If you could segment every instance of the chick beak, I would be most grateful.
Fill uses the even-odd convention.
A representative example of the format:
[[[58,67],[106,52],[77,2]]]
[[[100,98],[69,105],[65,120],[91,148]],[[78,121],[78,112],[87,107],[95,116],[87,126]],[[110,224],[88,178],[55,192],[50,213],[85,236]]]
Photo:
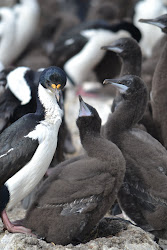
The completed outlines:
[[[126,85],[122,84],[121,83],[120,79],[105,79],[103,82],[103,84],[111,84],[116,87],[119,91],[121,93],[125,93],[127,91],[128,87]]]
[[[165,28],[165,25],[159,21],[155,19],[139,19],[139,22],[150,24],[158,27],[162,29]]]
[[[78,114],[79,117],[88,116],[92,116],[92,114],[90,110],[86,104],[83,100],[81,96],[79,96],[80,105],[79,116]]]

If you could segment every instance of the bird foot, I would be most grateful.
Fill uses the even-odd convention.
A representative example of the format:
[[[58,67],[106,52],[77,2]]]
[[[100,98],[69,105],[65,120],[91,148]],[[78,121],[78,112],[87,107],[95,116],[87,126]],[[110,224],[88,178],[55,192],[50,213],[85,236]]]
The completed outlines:
[[[6,211],[3,211],[1,215],[2,220],[4,225],[4,230],[6,230],[11,233],[21,233],[28,234],[32,236],[35,236],[36,238],[36,235],[32,233],[31,229],[29,229],[21,225],[18,225],[19,221],[17,221],[13,223],[11,223],[7,215]],[[21,223],[21,220],[20,221]]]

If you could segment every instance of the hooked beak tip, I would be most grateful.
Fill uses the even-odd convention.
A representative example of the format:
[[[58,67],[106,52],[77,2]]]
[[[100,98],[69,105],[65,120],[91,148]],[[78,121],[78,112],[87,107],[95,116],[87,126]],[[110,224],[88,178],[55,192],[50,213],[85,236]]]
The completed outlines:
[[[139,19],[138,22],[145,22],[145,20],[143,19]]]
[[[107,50],[107,46],[102,46],[101,49],[103,50]]]
[[[79,101],[81,102],[83,100],[81,96],[79,94]]]
[[[110,83],[108,79],[105,79],[103,82],[104,85]]]

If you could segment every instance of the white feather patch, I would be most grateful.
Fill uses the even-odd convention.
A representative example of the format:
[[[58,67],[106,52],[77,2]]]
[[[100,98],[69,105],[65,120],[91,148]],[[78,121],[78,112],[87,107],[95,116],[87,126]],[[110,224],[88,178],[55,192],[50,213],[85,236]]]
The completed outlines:
[[[80,34],[88,39],[93,38],[91,37],[95,36],[98,31],[99,30],[93,29],[88,29],[90,30],[85,30],[80,32]]]
[[[28,69],[29,71],[29,68],[27,67],[19,67],[9,73],[7,76],[7,87],[9,87],[10,91],[21,101],[21,105],[24,105],[28,103],[31,99],[31,90],[26,81],[24,77],[25,74]]]
[[[11,149],[10,149],[4,154],[0,155],[0,159],[1,158],[5,156],[10,152],[14,150],[12,147]]]

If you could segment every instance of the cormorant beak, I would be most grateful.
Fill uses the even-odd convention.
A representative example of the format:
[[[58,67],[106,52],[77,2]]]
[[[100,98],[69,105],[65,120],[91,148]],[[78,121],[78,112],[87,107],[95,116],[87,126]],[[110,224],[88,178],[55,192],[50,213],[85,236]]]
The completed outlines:
[[[58,89],[56,89],[55,92],[56,97],[57,101],[58,103],[60,99],[60,93]]]
[[[79,94],[80,108],[78,117],[91,116],[92,116],[92,114],[86,103],[85,103],[80,95]]]
[[[58,102],[59,102],[60,96],[60,89],[61,85],[60,84],[56,85],[57,84],[51,84],[51,91],[55,93],[57,101]]]
[[[103,84],[111,84],[116,87],[119,91],[121,93],[125,93],[128,89],[128,87],[126,85],[122,84],[121,85],[121,80],[119,79],[105,79],[103,82]]]
[[[106,50],[112,51],[116,53],[119,53],[124,52],[122,51],[124,50],[119,47],[115,45],[111,45],[109,46],[105,46],[101,47],[101,49]]]
[[[160,21],[159,21],[156,19],[139,19],[139,22],[150,24],[151,24],[160,28],[163,29],[166,27],[165,24],[164,24]]]
[[[60,91],[58,92],[59,96],[59,102],[56,96],[56,98],[59,105],[62,111],[63,110],[64,112],[64,100],[63,96],[62,91]]]

